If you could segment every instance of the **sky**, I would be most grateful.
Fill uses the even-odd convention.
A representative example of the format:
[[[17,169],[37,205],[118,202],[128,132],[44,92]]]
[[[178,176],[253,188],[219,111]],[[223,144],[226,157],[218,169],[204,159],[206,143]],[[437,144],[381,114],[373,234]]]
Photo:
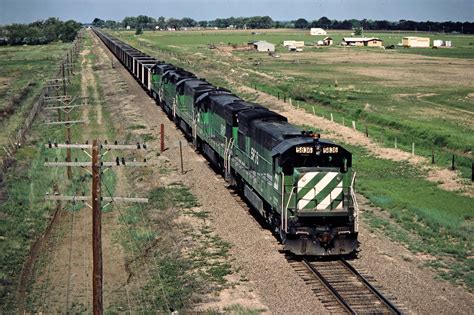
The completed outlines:
[[[0,0],[0,24],[21,23],[26,23],[50,17],[58,17],[63,20],[72,19],[81,22],[91,22],[95,17],[120,21],[126,16],[136,16],[141,14],[156,17],[160,16],[180,18],[185,17],[190,17],[196,20],[211,20],[219,17],[269,15],[275,20],[287,21],[296,19],[301,17],[311,21],[325,16],[331,19],[376,19],[394,21],[402,19],[421,21],[467,21],[474,22],[474,0]]]

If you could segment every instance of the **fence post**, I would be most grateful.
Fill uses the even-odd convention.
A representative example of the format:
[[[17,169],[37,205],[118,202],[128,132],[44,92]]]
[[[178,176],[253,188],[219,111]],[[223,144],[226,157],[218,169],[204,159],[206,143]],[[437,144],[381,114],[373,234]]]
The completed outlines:
[[[181,169],[181,173],[184,174],[183,156],[182,151],[182,145],[181,140],[179,140],[179,144],[180,158]]]
[[[455,170],[455,156],[453,153],[452,158],[451,170]]]
[[[342,125],[345,126],[345,120],[343,116],[342,119]]]
[[[352,121],[352,126],[355,131],[356,129],[356,122],[354,121]]]
[[[163,152],[165,150],[164,139],[164,124],[161,124],[160,129],[160,152]]]
[[[286,104],[286,94],[285,95],[284,93],[283,100]]]
[[[416,143],[412,142],[412,156],[416,155],[415,154],[415,144]]]
[[[334,114],[330,113],[331,122],[333,122],[334,121],[333,116],[333,115]]]
[[[280,99],[280,92],[277,92],[277,95],[279,101]]]
[[[368,137],[368,128],[369,127],[365,126],[365,136]]]
[[[394,146],[396,150],[397,148],[397,138],[395,138],[395,143]]]
[[[315,110],[313,105],[312,110],[314,116],[315,114]]]
[[[435,164],[435,160],[434,149],[432,149],[432,159],[431,163],[434,164]]]
[[[290,106],[292,106],[292,100],[290,96],[289,101]]]

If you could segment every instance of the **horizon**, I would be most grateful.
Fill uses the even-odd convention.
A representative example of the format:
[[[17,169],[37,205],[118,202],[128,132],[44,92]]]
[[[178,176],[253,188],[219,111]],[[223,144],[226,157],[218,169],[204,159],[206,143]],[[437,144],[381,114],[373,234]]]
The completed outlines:
[[[156,18],[163,16],[170,18],[178,18],[189,17],[197,21],[204,20],[209,21],[218,18],[259,16],[269,16],[275,21],[292,21],[302,17],[311,22],[323,17],[338,21],[351,19],[384,20],[395,22],[401,20],[441,22],[474,22],[474,1],[470,0],[339,0],[296,0],[292,1],[276,0],[220,0],[161,0],[160,2],[151,0],[136,0],[132,6],[128,0],[71,0],[66,3],[62,0],[2,0],[0,7],[0,25],[16,23],[29,23],[51,17],[56,17],[62,20],[73,20],[83,23],[91,23],[94,18],[109,20],[121,21],[128,16],[144,15]]]

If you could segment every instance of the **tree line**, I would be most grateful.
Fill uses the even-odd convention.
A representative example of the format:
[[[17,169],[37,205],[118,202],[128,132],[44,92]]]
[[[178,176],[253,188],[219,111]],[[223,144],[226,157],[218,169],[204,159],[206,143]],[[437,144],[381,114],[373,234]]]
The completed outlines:
[[[250,29],[289,28],[297,28],[302,29],[313,28],[336,29],[344,29],[385,30],[419,31],[436,32],[454,32],[474,34],[474,22],[436,22],[430,21],[420,22],[408,20],[393,21],[364,19],[360,20],[355,19],[343,20],[332,20],[326,17],[322,17],[317,20],[309,21],[303,18],[290,21],[274,21],[270,16],[238,17],[222,18],[206,21],[197,21],[189,17],[185,17],[181,19],[160,17],[156,18],[141,15],[136,17],[126,17],[122,21],[104,20],[95,17],[92,23],[94,27],[112,28],[125,28],[128,26],[133,29],[144,29],[153,30],[158,28],[163,30],[169,28],[177,30],[184,28],[198,27]]]
[[[65,21],[61,21],[57,18],[49,18],[46,20],[41,20],[28,24],[12,24],[4,26],[0,26],[0,45],[21,45],[25,44],[32,45],[45,44],[56,41],[70,42],[74,40],[78,32],[82,26],[82,24],[72,20]]]

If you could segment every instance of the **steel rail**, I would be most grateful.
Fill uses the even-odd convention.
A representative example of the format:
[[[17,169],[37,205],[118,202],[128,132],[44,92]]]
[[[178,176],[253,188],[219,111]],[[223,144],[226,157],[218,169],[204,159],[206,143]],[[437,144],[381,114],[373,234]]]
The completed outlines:
[[[391,302],[378,290],[363,276],[349,263],[343,258],[341,258],[340,262],[341,262],[344,267],[345,267],[356,276],[385,306],[394,314],[400,315],[403,313]]]
[[[305,258],[303,258],[303,263],[312,273],[316,275],[321,282],[330,292],[336,299],[344,308],[348,313],[353,314],[357,314],[355,310],[351,307],[337,291],[321,273]]]

